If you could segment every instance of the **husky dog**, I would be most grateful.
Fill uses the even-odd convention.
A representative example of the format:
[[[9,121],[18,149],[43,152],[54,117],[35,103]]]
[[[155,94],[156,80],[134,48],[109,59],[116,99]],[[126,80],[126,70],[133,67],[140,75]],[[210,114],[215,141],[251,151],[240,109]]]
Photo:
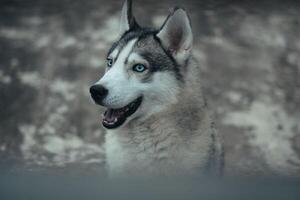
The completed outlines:
[[[105,141],[108,174],[113,177],[144,176],[190,176],[203,175],[210,173],[217,175],[221,174],[223,166],[222,146],[213,128],[201,90],[199,67],[191,56],[193,37],[189,18],[185,10],[177,7],[167,18],[159,30],[140,27],[131,13],[131,1],[125,1],[121,12],[120,39],[113,44],[107,55],[107,66],[104,76],[90,88],[90,93],[96,104],[106,107],[102,123],[107,130]]]

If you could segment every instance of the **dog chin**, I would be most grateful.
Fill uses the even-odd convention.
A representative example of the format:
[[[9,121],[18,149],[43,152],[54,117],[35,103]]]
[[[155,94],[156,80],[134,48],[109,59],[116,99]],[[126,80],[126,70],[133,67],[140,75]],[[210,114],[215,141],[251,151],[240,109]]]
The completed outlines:
[[[130,117],[139,109],[141,105],[143,100],[143,96],[140,96],[133,101],[131,102],[127,105],[123,107],[119,108],[107,108],[103,115],[103,118],[102,123],[105,128],[110,129],[114,129],[119,127],[125,124],[129,117]]]

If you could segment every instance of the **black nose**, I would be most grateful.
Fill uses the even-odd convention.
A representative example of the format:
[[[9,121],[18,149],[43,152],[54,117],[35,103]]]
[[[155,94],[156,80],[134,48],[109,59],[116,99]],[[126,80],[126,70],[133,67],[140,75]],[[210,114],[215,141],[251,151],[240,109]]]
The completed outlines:
[[[104,87],[101,85],[96,84],[96,85],[91,86],[90,88],[90,92],[92,97],[96,103],[102,105],[102,103],[103,99],[107,96],[108,92],[108,90]]]

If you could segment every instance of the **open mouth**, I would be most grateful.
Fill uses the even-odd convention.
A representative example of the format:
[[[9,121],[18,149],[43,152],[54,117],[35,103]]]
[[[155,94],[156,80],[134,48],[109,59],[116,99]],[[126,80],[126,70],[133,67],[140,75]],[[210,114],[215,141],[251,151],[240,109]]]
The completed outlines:
[[[116,128],[120,126],[125,122],[128,117],[135,113],[141,104],[142,100],[142,97],[140,97],[138,98],[124,107],[116,109],[109,108],[105,111],[102,123],[105,128],[110,129]]]

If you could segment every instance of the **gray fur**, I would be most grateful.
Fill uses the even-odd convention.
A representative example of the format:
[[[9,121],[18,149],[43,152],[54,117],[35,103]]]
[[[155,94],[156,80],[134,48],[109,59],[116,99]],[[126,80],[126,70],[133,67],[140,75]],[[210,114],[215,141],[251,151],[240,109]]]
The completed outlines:
[[[107,165],[110,176],[114,177],[141,176],[182,176],[221,175],[223,170],[223,151],[219,136],[211,125],[212,122],[206,105],[203,98],[199,81],[200,74],[198,66],[192,61],[190,61],[185,74],[186,81],[180,89],[180,99],[175,105],[171,105],[164,111],[151,116],[146,119],[140,118],[133,119],[124,127],[114,130],[109,130],[106,136]]]
[[[108,130],[106,136],[106,152],[108,173],[112,177],[144,176],[148,177],[159,176],[182,176],[221,175],[223,170],[223,153],[222,143],[219,136],[215,130],[206,104],[202,94],[200,79],[200,68],[190,54],[192,38],[189,20],[184,10],[180,9],[173,12],[164,24],[160,31],[141,27],[129,18],[128,21],[134,22],[130,27],[111,48],[108,54],[109,57],[116,49],[118,53],[114,59],[118,61],[118,56],[125,47],[128,52],[128,43],[134,44],[127,55],[137,55],[147,61],[149,70],[141,75],[137,75],[131,72],[131,67],[127,57],[122,65],[119,61],[109,73],[97,83],[103,85],[112,91],[107,98],[117,100],[119,106],[128,104],[120,94],[110,94],[114,91],[122,91],[127,99],[133,100],[139,95],[143,95],[143,101],[138,111],[127,120],[126,124],[116,129]],[[179,38],[168,38],[170,34],[169,28],[180,31]],[[133,80],[137,88],[125,87],[126,79]],[[126,74],[122,80],[122,85],[117,84],[118,79],[113,74]],[[115,90],[119,87],[132,88],[133,97],[127,97],[132,91]],[[168,44],[173,44],[175,39],[176,51],[169,49]],[[106,101],[107,106],[117,106],[111,104],[117,101]],[[128,9],[123,9],[122,16]],[[188,27],[188,31],[180,30]],[[128,16],[134,17],[130,13]],[[167,39],[168,42],[161,41]]]

